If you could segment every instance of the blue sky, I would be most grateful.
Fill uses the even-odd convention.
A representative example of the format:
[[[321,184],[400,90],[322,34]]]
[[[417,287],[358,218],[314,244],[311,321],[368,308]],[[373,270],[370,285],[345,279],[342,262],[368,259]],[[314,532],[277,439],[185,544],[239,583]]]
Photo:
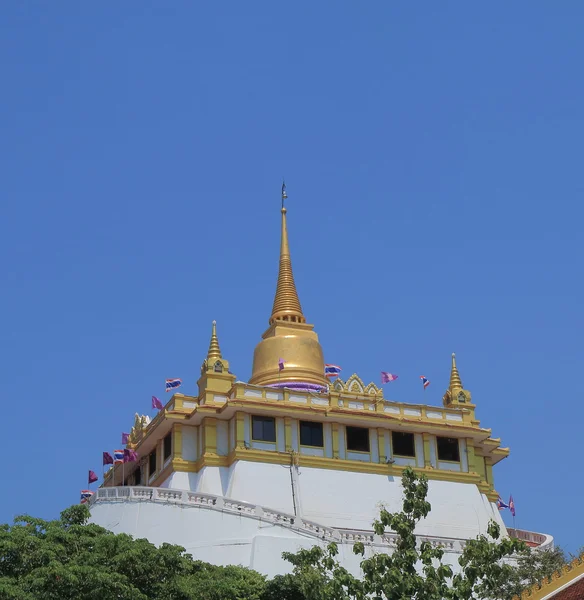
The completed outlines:
[[[90,467],[101,473],[100,452],[115,448],[137,412],[148,412],[151,394],[162,396],[165,377],[183,377],[185,393],[193,393],[215,318],[223,351],[239,379],[249,378],[254,347],[266,327],[276,283],[279,236],[279,190],[284,175],[288,186],[290,242],[297,285],[307,319],[316,325],[328,361],[376,382],[382,368],[401,376],[385,393],[390,399],[439,405],[448,381],[451,352],[456,351],[464,386],[471,390],[481,423],[512,450],[510,457],[495,467],[496,485],[504,499],[514,494],[518,527],[549,533],[568,551],[584,546],[584,524],[576,517],[581,501],[583,321],[582,246],[582,140],[584,136],[582,2],[513,2],[497,5],[471,3],[323,2],[169,2],[63,3],[3,2],[0,7],[0,161],[2,293],[2,444],[8,453],[3,467],[0,522],[22,512],[50,518],[77,499]],[[432,382],[424,394],[418,377],[424,373]]]

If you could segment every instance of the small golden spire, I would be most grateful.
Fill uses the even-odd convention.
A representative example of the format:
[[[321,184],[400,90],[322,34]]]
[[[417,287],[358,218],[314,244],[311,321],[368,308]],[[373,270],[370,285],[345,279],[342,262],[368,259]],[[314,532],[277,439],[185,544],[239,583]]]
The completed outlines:
[[[455,390],[462,390],[463,388],[460,376],[457,368],[456,363],[455,352],[452,355],[452,365],[451,372],[449,390],[450,388],[451,393]]]
[[[269,321],[270,325],[277,321],[286,321],[300,323],[305,323],[306,319],[303,315],[294,280],[291,261],[288,239],[286,215],[287,211],[284,205],[284,201],[287,197],[285,185],[283,183],[282,192],[282,205],[281,212],[282,216],[281,233],[281,241],[279,271],[276,292],[271,316]]]
[[[210,363],[215,360],[222,359],[222,356],[216,332],[216,322],[217,321],[213,320],[212,325],[212,333],[209,347],[207,357],[207,361]]]

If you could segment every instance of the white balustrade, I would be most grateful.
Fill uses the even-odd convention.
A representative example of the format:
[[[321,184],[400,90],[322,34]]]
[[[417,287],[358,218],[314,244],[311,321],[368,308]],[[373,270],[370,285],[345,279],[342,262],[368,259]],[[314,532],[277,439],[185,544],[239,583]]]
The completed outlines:
[[[348,544],[360,542],[370,546],[395,548],[397,541],[397,535],[390,532],[379,536],[370,531],[332,528],[269,508],[216,495],[169,488],[137,487],[100,487],[90,500],[90,505],[100,502],[124,501],[165,503],[178,504],[242,515],[291,529],[327,541],[335,541]],[[418,538],[418,542],[426,541],[435,547],[442,546],[448,552],[460,553],[464,548],[465,540],[424,536]],[[548,537],[530,532],[521,532],[534,536]]]

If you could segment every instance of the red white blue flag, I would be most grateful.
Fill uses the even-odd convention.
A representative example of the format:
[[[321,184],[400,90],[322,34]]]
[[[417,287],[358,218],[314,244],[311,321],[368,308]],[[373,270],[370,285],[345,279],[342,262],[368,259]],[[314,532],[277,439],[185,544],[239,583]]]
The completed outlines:
[[[176,379],[168,379],[167,378],[166,383],[165,387],[167,393],[168,392],[181,386],[182,384],[182,380],[178,378],[174,378]]]
[[[497,501],[497,506],[499,510],[501,510],[509,508],[509,505],[503,502],[501,498],[499,497]]]
[[[510,496],[509,504],[509,508],[513,517],[515,517],[516,514],[514,501],[512,496]]]
[[[331,377],[338,377],[340,373],[343,369],[337,365],[331,364],[325,364],[325,376],[330,378]]]
[[[114,450],[114,464],[119,464],[124,462],[124,451],[123,449],[121,450]]]
[[[430,381],[424,376],[420,376],[420,380],[421,379],[423,384],[423,388],[425,389],[430,385]]]
[[[80,494],[81,494],[81,503],[87,503],[91,497],[94,493],[93,491],[87,490],[82,490]]]

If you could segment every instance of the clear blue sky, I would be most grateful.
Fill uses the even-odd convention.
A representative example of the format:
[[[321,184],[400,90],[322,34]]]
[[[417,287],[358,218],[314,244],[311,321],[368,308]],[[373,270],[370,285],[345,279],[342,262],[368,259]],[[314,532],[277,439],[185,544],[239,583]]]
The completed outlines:
[[[460,2],[252,2],[3,2],[0,6],[0,162],[2,290],[1,390],[3,466],[0,523],[22,512],[49,518],[79,498],[89,467],[101,473],[101,452],[118,447],[120,432],[130,429],[135,412],[149,412],[152,393],[164,398],[163,379],[182,376],[184,393],[194,393],[212,322],[217,319],[222,350],[240,380],[249,378],[254,347],[267,325],[276,281],[279,238],[279,195],[282,175],[288,185],[290,239],[296,280],[305,314],[320,335],[327,360],[377,382],[381,368],[401,377],[386,390],[390,399],[439,405],[449,377],[450,355],[455,350],[463,382],[472,393],[481,422],[512,451],[495,469],[496,485],[504,499],[515,495],[518,527],[550,533],[569,551],[584,545],[581,503],[583,331],[582,234],[584,83],[582,76],[584,4],[576,0],[559,3],[527,1],[491,5]],[[418,377],[424,373],[432,382],[424,395]]]

